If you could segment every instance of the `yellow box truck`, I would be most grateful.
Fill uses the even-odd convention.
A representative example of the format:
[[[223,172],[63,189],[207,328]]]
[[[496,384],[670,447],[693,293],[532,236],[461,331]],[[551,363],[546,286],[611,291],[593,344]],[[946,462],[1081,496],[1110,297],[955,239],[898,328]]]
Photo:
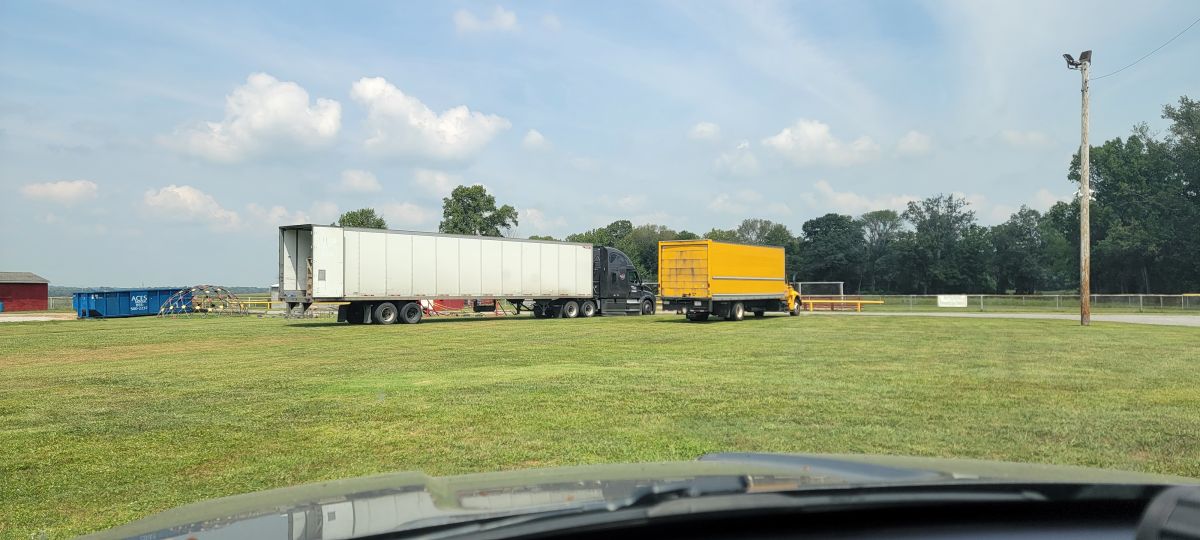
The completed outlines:
[[[783,247],[746,245],[699,239],[697,240],[659,241],[659,295],[662,300],[664,310],[685,311],[689,320],[704,321],[712,314],[730,320],[741,320],[747,311],[760,318],[767,312],[787,312],[795,316],[800,310],[799,296],[787,283],[785,275],[785,256]]]

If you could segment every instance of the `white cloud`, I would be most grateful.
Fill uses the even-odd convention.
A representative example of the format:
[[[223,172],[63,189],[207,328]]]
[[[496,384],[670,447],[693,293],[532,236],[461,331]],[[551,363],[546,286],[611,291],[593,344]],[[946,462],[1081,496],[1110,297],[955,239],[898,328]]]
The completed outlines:
[[[763,195],[753,190],[746,189],[738,191],[732,194],[728,193],[720,193],[711,200],[708,206],[710,210],[719,213],[744,216],[757,215],[779,216],[780,215],[791,215],[791,209],[784,203],[766,200]]]
[[[254,203],[246,205],[247,213],[249,218],[265,226],[276,227],[283,225],[301,224],[314,223],[309,214],[303,211],[290,211],[285,207],[277,205],[267,208]]]
[[[798,165],[806,165],[821,164],[839,166],[849,165],[875,158],[879,152],[879,145],[869,137],[863,136],[848,143],[841,140],[832,135],[830,126],[819,121],[800,119],[792,126],[783,129],[780,133],[762,140],[763,144],[774,149]]]
[[[1031,203],[1032,207],[1040,211],[1044,211],[1048,209],[1058,202],[1068,202],[1074,200],[1074,194],[1064,195],[1057,195],[1044,188],[1040,188],[1033,196]]]
[[[21,187],[20,191],[27,199],[40,200],[71,206],[85,200],[96,198],[98,193],[98,185],[88,180],[75,180],[71,181],[61,181],[27,184]]]
[[[733,151],[725,152],[721,153],[714,161],[714,166],[719,172],[735,176],[751,176],[757,174],[759,170],[759,164],[757,158],[750,150],[750,146],[748,141],[742,141],[737,145]]]
[[[461,184],[461,177],[441,171],[426,169],[414,169],[412,182],[418,187],[430,195],[439,198],[446,197],[452,192],[454,188]]]
[[[343,170],[340,176],[340,180],[337,187],[340,191],[365,193],[378,192],[382,190],[382,187],[375,175],[369,171],[354,169]]]
[[[329,201],[319,201],[313,203],[308,211],[300,210],[292,210],[280,205],[275,205],[267,207],[254,203],[247,204],[245,214],[248,222],[254,226],[273,228],[281,225],[314,223],[315,224],[327,224],[336,221],[339,216],[338,208],[336,204]]]
[[[907,133],[898,141],[896,148],[898,154],[904,156],[916,156],[928,154],[932,151],[933,145],[931,137],[927,135],[914,130]]]
[[[527,149],[542,149],[548,147],[549,143],[541,133],[535,129],[530,129],[523,138],[522,142],[522,146]]]
[[[717,124],[710,122],[699,122],[692,127],[688,133],[688,138],[695,140],[714,140],[718,138],[721,130]]]
[[[557,31],[561,29],[561,22],[557,16],[553,14],[546,14],[541,17],[541,22],[544,27],[552,31]]]
[[[173,184],[156,190],[149,190],[144,193],[143,200],[145,207],[152,215],[174,221],[204,223],[214,230],[231,230],[241,226],[241,217],[235,212],[224,208],[211,196],[193,187],[185,185],[179,186]]]
[[[219,162],[236,162],[253,155],[273,150],[318,147],[329,143],[335,139],[341,127],[341,105],[333,100],[321,98],[316,100],[315,105],[310,105],[308,92],[294,82],[282,82],[265,73],[256,73],[249,76],[245,85],[238,87],[226,98],[225,117],[221,122],[206,122],[177,131],[174,135],[163,139],[165,143],[184,152]]]
[[[818,210],[824,209],[854,215],[881,209],[891,209],[901,211],[905,209],[908,202],[917,200],[920,198],[912,195],[894,195],[866,196],[851,192],[838,192],[825,180],[819,180],[814,185],[816,193],[806,197],[811,205]]]
[[[1024,131],[1007,129],[1001,132],[1001,139],[1006,143],[1012,146],[1019,147],[1031,147],[1046,146],[1051,142],[1049,137],[1044,133],[1037,131]]]
[[[382,205],[381,212],[390,227],[394,228],[398,226],[416,226],[428,224],[435,215],[432,211],[412,203],[408,202],[394,202]]]
[[[607,207],[624,212],[632,212],[640,209],[646,204],[646,197],[643,195],[628,195],[615,199],[607,195],[600,195],[599,202]]]
[[[383,78],[361,78],[353,85],[351,93],[353,98],[368,108],[367,126],[371,133],[365,144],[367,149],[379,154],[398,154],[417,157],[447,160],[462,159],[476,152],[489,143],[498,132],[510,128],[512,124],[503,117],[472,111],[462,104],[437,114],[415,97],[409,96]]]
[[[536,231],[543,232],[555,227],[562,227],[566,225],[566,219],[560,216],[553,218],[548,217],[543,211],[535,208],[528,208],[519,211],[519,223],[529,225]]]
[[[462,9],[455,12],[454,21],[456,29],[461,33],[495,30],[500,31],[514,31],[519,28],[517,18],[514,12],[506,10],[500,6],[496,6],[490,18],[482,19],[469,11]]]

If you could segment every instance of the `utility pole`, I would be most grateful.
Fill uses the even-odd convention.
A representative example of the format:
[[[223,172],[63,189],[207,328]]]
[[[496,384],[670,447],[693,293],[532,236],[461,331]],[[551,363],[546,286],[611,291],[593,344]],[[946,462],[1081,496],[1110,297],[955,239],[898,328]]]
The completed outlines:
[[[1088,134],[1089,130],[1089,70],[1092,52],[1088,50],[1080,54],[1078,62],[1068,54],[1063,55],[1067,62],[1069,69],[1078,69],[1081,73],[1082,82],[1081,87],[1082,100],[1081,109],[1080,180],[1080,322],[1082,326],[1089,326],[1091,317],[1090,294],[1090,167]]]

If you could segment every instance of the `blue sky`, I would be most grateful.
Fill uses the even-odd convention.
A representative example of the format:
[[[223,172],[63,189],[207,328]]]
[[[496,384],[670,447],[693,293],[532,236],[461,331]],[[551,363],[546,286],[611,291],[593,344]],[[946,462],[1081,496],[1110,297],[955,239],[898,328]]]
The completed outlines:
[[[442,197],[453,185],[478,183],[522,213],[517,235],[574,233],[623,218],[701,232],[761,216],[798,230],[804,221],[831,211],[854,215],[942,192],[963,194],[984,224],[995,224],[1024,203],[1040,210],[1073,194],[1065,171],[1078,142],[1079,76],[1066,69],[1060,53],[1095,49],[1094,75],[1115,71],[1163,42],[1200,14],[1196,2],[736,2],[306,3],[26,2],[0,2],[0,255],[0,270],[36,272],[61,285],[193,284],[264,285],[276,281],[276,226],[296,222],[328,223],[343,211],[370,205],[382,211],[393,228],[436,230]],[[1200,95],[1200,31],[1193,30],[1149,59],[1092,87],[1092,141],[1124,136],[1140,120],[1161,131],[1160,108],[1185,94]]]

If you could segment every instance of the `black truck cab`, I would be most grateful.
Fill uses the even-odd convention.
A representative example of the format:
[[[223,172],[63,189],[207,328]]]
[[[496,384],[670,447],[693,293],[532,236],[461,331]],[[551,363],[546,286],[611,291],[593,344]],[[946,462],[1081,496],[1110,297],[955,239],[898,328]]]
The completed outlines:
[[[626,254],[616,248],[596,246],[593,249],[593,297],[597,300],[600,313],[608,315],[623,314],[652,314],[655,310],[655,295],[643,282],[632,262]]]

